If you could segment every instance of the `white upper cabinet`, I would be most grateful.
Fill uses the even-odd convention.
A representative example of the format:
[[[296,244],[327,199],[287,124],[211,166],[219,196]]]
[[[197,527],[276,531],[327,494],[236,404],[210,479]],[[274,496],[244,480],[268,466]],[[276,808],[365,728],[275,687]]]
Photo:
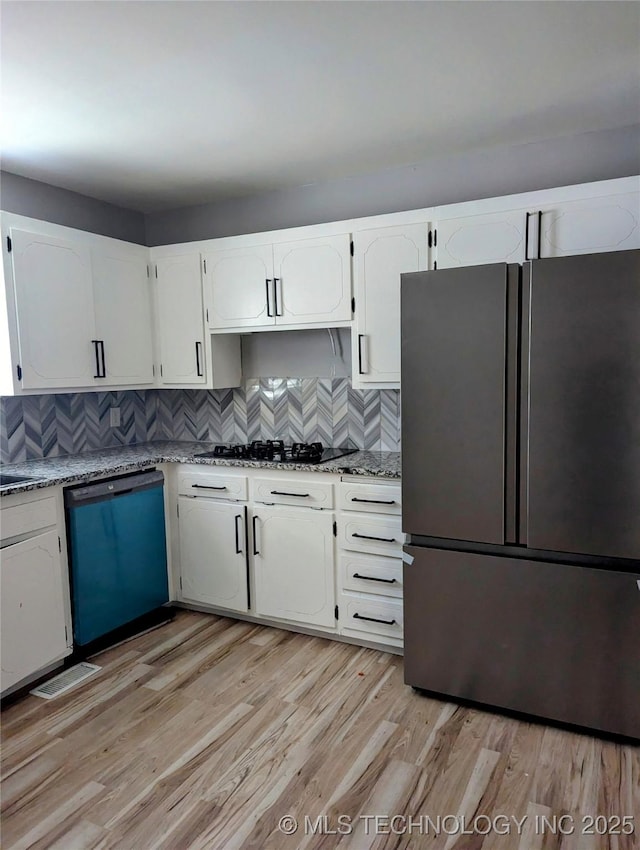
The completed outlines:
[[[540,239],[539,248],[533,243],[527,257],[553,257],[640,248],[640,192],[624,194],[592,198],[581,201],[572,201],[561,204],[541,206],[538,214],[530,215],[532,241],[537,237],[536,228],[540,225]]]
[[[350,236],[344,235],[282,243],[273,245],[275,308],[276,324],[328,324],[351,320],[351,275]]]
[[[23,388],[39,388],[74,387],[91,385],[97,372],[92,276],[89,250],[83,245],[11,227],[11,250],[19,340],[19,362],[15,367]]]
[[[590,197],[562,199],[562,189],[552,191],[558,199],[548,200],[549,192],[541,193],[540,199],[531,198],[531,205],[522,205],[528,198],[516,196],[511,199],[517,206],[494,212],[482,213],[488,202],[480,201],[465,206],[471,214],[459,217],[439,219],[434,232],[434,252],[437,269],[499,262],[516,263],[541,258],[632,249],[640,247],[640,187],[631,192],[633,180],[623,181],[627,188],[617,194],[598,195],[596,188]]]
[[[518,263],[524,260],[526,215],[526,210],[519,209],[496,213],[475,215],[439,221],[434,231],[436,260],[436,268],[441,269],[462,266],[503,262]]]
[[[209,252],[203,255],[208,317],[209,326],[216,329],[255,327],[273,324],[275,315],[273,308],[273,254],[271,245],[248,248],[240,248]]]
[[[199,253],[192,253],[159,258],[155,265],[156,305],[161,384],[180,385],[205,384],[205,365],[202,286]]]
[[[330,326],[351,321],[351,263],[349,234],[240,248],[227,248],[203,253],[208,326],[214,331],[239,330],[244,328],[309,327],[316,325]]]
[[[153,383],[153,347],[151,313],[151,300],[146,249],[104,249],[91,250],[94,289],[96,338],[98,342],[100,359],[104,356],[104,368],[99,371],[107,385],[119,385]]]
[[[357,388],[377,386],[384,387],[399,386],[400,378],[400,275],[404,273],[427,270],[427,223],[363,231],[354,234],[354,258],[356,278],[356,314],[355,331],[352,335],[353,351],[353,386]]]

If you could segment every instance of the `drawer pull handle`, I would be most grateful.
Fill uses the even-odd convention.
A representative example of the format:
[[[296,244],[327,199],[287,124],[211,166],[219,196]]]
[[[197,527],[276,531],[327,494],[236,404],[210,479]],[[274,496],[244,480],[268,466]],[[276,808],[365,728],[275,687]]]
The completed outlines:
[[[394,583],[398,580],[395,578],[385,578],[362,575],[358,573],[354,573],[353,578],[363,579],[367,580],[380,582],[387,583]]]
[[[210,490],[223,491],[228,488],[225,486],[201,485],[197,484],[193,484],[190,486],[194,489],[201,489]]]
[[[383,542],[391,543],[396,542],[395,538],[386,538],[373,536],[357,533],[353,533],[352,537]]]
[[[353,502],[367,503],[385,505],[392,505],[396,504],[396,500],[385,500],[365,499],[356,497],[352,497],[351,500]]]
[[[235,533],[235,538],[236,554],[242,554],[242,549],[240,545],[240,538],[239,531],[238,520],[242,521],[242,516],[243,515],[239,514],[234,517]]]
[[[389,620],[381,619],[377,618],[369,617],[355,613],[352,618],[368,621],[375,622],[387,625],[396,625],[396,619]]]
[[[273,490],[269,492],[273,495],[276,495],[294,497],[307,498],[312,495],[308,493],[296,493],[281,491],[277,491]]]
[[[257,530],[257,522],[259,519],[258,515],[254,515],[252,520],[253,534],[253,555],[259,555],[260,553],[258,549]]]

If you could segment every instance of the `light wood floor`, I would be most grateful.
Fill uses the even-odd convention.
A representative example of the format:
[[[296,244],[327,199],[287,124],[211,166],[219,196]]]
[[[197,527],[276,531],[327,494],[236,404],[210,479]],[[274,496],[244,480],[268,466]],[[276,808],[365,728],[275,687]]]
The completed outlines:
[[[100,655],[101,673],[71,692],[49,702],[28,696],[3,711],[3,850],[23,848],[150,850],[348,848],[437,848],[448,850],[539,848],[631,850],[640,847],[640,759],[638,749],[425,698],[403,684],[402,659],[382,652],[192,612],[179,612],[174,622]],[[617,816],[635,815],[635,835],[581,835],[594,815],[615,816],[606,826],[615,830]],[[277,827],[280,817],[296,816],[299,831],[288,837]],[[552,833],[552,818],[564,815],[565,835]]]

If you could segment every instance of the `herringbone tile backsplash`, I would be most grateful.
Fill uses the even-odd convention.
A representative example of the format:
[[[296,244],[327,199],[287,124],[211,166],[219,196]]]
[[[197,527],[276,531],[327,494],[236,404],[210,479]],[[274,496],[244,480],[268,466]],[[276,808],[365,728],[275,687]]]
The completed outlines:
[[[358,447],[371,450],[398,451],[400,439],[400,400],[398,390],[354,390],[348,378],[261,378],[247,381],[243,387],[225,390],[158,390],[63,394],[2,398],[0,405],[0,462],[8,463],[162,439],[197,440],[225,443],[246,442],[257,439],[282,439],[286,441],[320,441],[326,445]],[[115,428],[109,426],[110,407],[120,407],[121,425]]]

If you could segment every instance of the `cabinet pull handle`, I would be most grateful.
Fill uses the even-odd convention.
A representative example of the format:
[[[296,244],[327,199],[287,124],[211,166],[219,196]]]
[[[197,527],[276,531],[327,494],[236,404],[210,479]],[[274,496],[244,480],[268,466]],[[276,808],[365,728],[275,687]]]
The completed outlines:
[[[353,533],[352,536],[356,538],[392,543],[392,542],[396,542],[395,538],[386,538],[373,536],[357,533]]]
[[[96,363],[96,373],[94,374],[94,378],[104,378],[106,374],[104,366],[105,361],[104,354],[104,342],[101,340],[90,340],[94,346],[94,351]],[[101,357],[102,359],[102,369],[101,366]]]
[[[368,621],[375,622],[388,625],[392,625],[396,624],[396,619],[389,620],[381,619],[377,618],[369,617],[355,613],[352,618]]]
[[[394,578],[389,579],[385,578],[362,575],[358,573],[354,573],[353,578],[363,579],[385,583],[395,583],[397,580]]]
[[[106,372],[105,353],[105,349],[104,340],[100,340],[101,355],[102,371],[102,377],[106,379]]]
[[[530,212],[526,212],[525,217],[525,234],[524,257],[525,262],[529,259],[528,255],[529,233],[529,221],[531,214]]]
[[[277,495],[294,497],[307,498],[312,494],[306,493],[296,493],[281,491],[277,491],[273,490],[269,492],[273,495]]]
[[[369,370],[368,357],[366,334],[358,334],[358,370],[359,374],[367,374]]]
[[[268,317],[273,317],[274,314],[271,312],[270,299],[270,287],[271,279],[265,279],[266,288],[266,292],[267,314]]]
[[[202,485],[198,484],[191,484],[192,489],[201,489],[210,490],[223,491],[228,488],[225,486]]]
[[[540,209],[537,214],[538,220],[537,246],[537,258],[540,259],[541,257],[541,238],[542,216],[542,212]]]
[[[368,503],[373,504],[388,505],[392,505],[396,504],[396,500],[387,500],[365,499],[356,497],[352,497],[351,500],[353,502]]]
[[[239,514],[234,517],[235,533],[235,540],[236,554],[242,554],[242,549],[240,546],[240,540],[238,524],[238,520],[242,520],[242,516],[243,515]]]
[[[256,521],[260,518],[255,514],[252,519],[253,539],[253,555],[259,555],[260,553],[257,547],[257,532]]]
[[[278,302],[278,285],[280,282],[280,307],[282,307],[282,300],[281,278],[273,278],[274,286],[274,292],[275,314],[276,317],[283,316],[283,312],[279,311]]]
[[[199,340],[195,342],[196,358],[197,376],[202,376],[203,374],[201,366],[201,348],[202,344]]]

